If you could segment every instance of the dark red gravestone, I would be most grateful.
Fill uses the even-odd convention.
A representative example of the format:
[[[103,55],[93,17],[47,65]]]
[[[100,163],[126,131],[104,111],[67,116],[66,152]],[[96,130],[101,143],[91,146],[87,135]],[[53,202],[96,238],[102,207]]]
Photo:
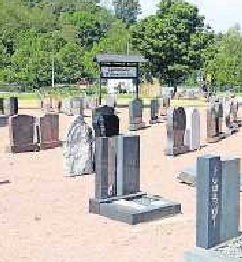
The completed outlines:
[[[23,115],[17,115],[15,116],[11,116],[9,119],[10,142],[10,148],[11,152],[16,153],[26,152],[30,151],[34,151],[38,149],[37,145],[34,141],[34,135],[35,119],[33,116]]]
[[[48,114],[44,116],[37,118],[37,122],[36,126],[37,132],[37,139],[40,144],[40,149],[52,149],[59,146],[60,145],[59,136],[59,115],[55,114]]]

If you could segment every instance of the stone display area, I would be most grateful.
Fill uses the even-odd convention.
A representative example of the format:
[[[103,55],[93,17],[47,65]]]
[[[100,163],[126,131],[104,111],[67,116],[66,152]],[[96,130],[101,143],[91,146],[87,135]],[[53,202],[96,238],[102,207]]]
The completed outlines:
[[[194,203],[196,189],[177,183],[176,177],[180,170],[192,164],[198,155],[211,153],[218,154],[227,152],[242,158],[240,132],[215,144],[208,144],[199,151],[190,152],[175,158],[167,157],[162,153],[166,145],[166,125],[162,124],[137,132],[140,136],[141,141],[140,168],[141,176],[140,193],[130,194],[128,200],[123,196],[112,196],[107,199],[116,198],[117,210],[143,208],[145,202],[150,205],[149,197],[153,201],[157,194],[182,204],[182,213],[170,218],[160,219],[135,226],[113,221],[107,217],[88,213],[88,199],[94,197],[95,183],[95,174],[91,175],[72,178],[63,177],[63,153],[62,148],[56,148],[52,150],[44,150],[37,153],[31,152],[17,155],[5,153],[4,149],[9,143],[9,133],[8,127],[1,128],[0,155],[0,161],[2,168],[0,172],[0,195],[1,203],[0,207],[1,217],[0,227],[2,240],[0,247],[2,261],[15,261],[24,260],[24,262],[43,261],[67,261],[78,262],[82,260],[96,262],[101,261],[112,262],[115,258],[115,262],[151,261],[182,262],[185,251],[193,248],[195,232],[194,226],[195,210]],[[241,238],[237,237],[215,246],[207,250],[200,248],[193,249],[188,256],[189,261],[213,261],[222,262],[241,261],[238,254]],[[127,108],[118,108],[119,124],[119,134],[125,133],[129,125],[129,112]],[[74,118],[59,113],[60,140],[64,137]],[[201,144],[205,144],[206,134],[206,113],[204,107],[199,107],[201,131]],[[20,108],[19,114],[40,115],[40,110],[24,109]],[[147,124],[150,118],[150,108],[144,107],[142,118]],[[85,110],[85,121],[88,126],[92,126],[91,110]],[[146,190],[154,195],[147,194],[148,200],[142,190]],[[2,179],[11,182],[7,183],[1,183]],[[238,117],[242,112],[240,107]],[[228,251],[229,257],[225,256]],[[223,126],[223,131],[227,130]],[[94,248],[98,252],[93,252]]]
[[[153,196],[140,191],[140,136],[132,136],[120,135],[112,138],[102,137],[96,138],[95,155],[96,167],[95,190],[95,198],[89,199],[89,212],[97,214],[132,225],[156,219],[174,215],[181,212],[181,205],[158,196]]]

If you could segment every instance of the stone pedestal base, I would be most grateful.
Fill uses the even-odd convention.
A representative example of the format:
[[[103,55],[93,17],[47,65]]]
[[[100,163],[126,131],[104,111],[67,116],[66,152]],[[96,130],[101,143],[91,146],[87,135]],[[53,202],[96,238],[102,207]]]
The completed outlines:
[[[129,126],[129,131],[136,131],[145,127],[145,123],[143,122],[139,123],[130,123]]]
[[[54,148],[62,146],[62,142],[58,141],[51,141],[53,142],[48,142],[40,143],[40,148],[41,150],[54,149]]]
[[[170,156],[177,156],[177,155],[186,153],[190,151],[188,146],[181,146],[183,147],[175,148],[166,148],[164,151],[165,155]]]
[[[241,258],[233,258],[222,256],[217,252],[212,250],[207,250],[200,248],[194,248],[193,250],[185,252],[184,258],[185,256],[185,262],[241,262],[242,260]]]
[[[19,145],[11,146],[6,148],[6,152],[16,153],[33,152],[38,152],[40,149],[38,145],[36,144],[30,144],[28,145]]]
[[[220,141],[220,137],[219,136],[217,137],[206,138],[206,142],[209,143],[215,143],[219,141]]]
[[[140,193],[129,195],[104,199],[89,199],[89,213],[98,214],[105,217],[132,225],[138,224],[142,222],[145,222],[166,217],[173,216],[181,212],[181,204],[179,203],[172,202],[161,197],[149,195],[145,193],[140,192]]]

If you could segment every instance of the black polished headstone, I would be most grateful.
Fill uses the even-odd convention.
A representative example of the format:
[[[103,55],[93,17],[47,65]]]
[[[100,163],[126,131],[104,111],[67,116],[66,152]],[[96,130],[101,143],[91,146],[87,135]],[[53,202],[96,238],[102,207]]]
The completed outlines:
[[[114,114],[114,108],[110,107],[104,106],[103,107],[97,108],[93,110],[92,121],[93,128],[95,132],[95,137],[111,137],[119,134],[119,117]]]

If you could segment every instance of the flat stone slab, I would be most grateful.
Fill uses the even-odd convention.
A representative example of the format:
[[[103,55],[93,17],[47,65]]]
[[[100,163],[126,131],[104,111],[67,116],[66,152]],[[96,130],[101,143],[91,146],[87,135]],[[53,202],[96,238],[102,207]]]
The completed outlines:
[[[109,218],[115,220],[123,222],[131,225],[135,225],[140,223],[171,216],[173,216],[176,214],[181,213],[181,204],[170,201],[159,196],[155,196],[140,192],[140,193],[132,195],[128,195],[124,196],[105,199],[89,199],[89,212],[101,215]]]
[[[206,250],[201,248],[194,248],[193,250],[185,252],[185,262],[241,262],[242,260],[242,258],[241,258],[230,256],[230,254],[222,254],[218,251],[215,251],[213,247],[213,249]]]
[[[195,187],[196,185],[196,166],[191,166],[193,167],[189,167],[180,172],[180,173],[177,177],[177,178],[180,183],[184,183],[190,186]],[[240,185],[240,190],[242,193],[242,173],[240,177],[240,181],[241,187]]]

